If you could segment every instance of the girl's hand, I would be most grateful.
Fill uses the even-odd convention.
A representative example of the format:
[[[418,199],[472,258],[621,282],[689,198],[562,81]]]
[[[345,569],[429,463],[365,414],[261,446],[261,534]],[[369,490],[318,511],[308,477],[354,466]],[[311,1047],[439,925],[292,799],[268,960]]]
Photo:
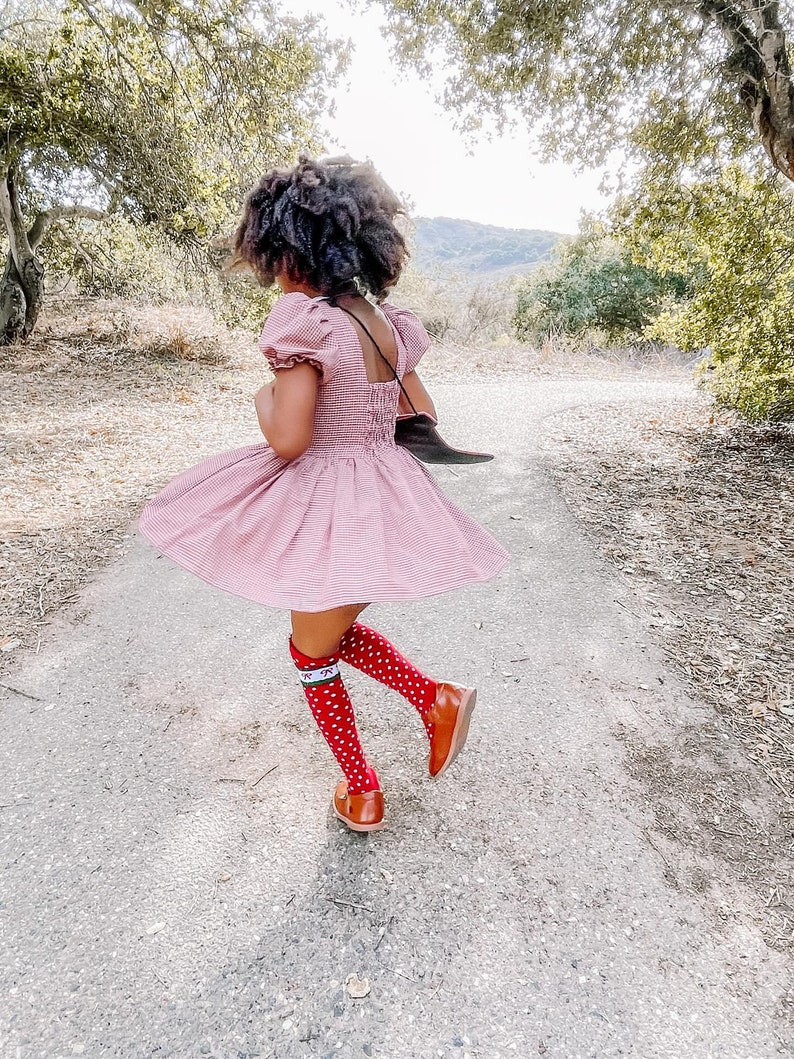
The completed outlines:
[[[302,454],[311,442],[314,412],[319,379],[319,373],[308,363],[300,363],[291,368],[280,370],[274,381],[260,388],[255,397],[255,403],[260,429],[275,452],[284,459],[291,460]]]
[[[262,386],[255,396],[255,405],[258,411],[260,405],[272,400],[275,392],[275,379],[269,383]]]
[[[433,401],[416,372],[412,371],[404,375],[402,379],[403,386],[417,412],[428,414],[438,423],[436,408]],[[398,415],[409,415],[413,414],[412,410],[401,390],[398,408]]]
[[[266,425],[272,421],[275,390],[275,380],[263,386],[256,393],[254,401],[260,428],[267,441],[267,434]]]

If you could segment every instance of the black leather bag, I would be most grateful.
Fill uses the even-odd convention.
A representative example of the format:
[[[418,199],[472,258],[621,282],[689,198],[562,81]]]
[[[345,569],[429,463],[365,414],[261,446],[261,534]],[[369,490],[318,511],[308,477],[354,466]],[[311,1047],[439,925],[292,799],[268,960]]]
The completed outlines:
[[[378,353],[391,370],[400,387],[402,393],[412,410],[412,414],[400,415],[396,418],[395,431],[395,442],[423,462],[430,464],[469,464],[487,462],[494,459],[493,454],[457,449],[447,444],[438,432],[436,420],[427,413],[417,411],[405,389],[395,368],[384,354],[366,326],[356,315],[334,301],[330,303],[340,309],[355,320],[367,335]]]
[[[447,444],[436,429],[436,422],[428,413],[415,413],[410,415],[399,416],[396,421],[395,434],[395,442],[406,449],[423,462],[430,464],[466,464],[486,462],[495,459],[492,454],[457,449]]]

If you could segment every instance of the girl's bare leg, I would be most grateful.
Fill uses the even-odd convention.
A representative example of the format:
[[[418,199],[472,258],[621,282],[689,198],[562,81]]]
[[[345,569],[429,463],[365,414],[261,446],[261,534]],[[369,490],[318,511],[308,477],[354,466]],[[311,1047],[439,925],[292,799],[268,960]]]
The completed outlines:
[[[312,613],[295,611],[291,612],[293,645],[302,653],[313,658],[321,658],[335,654],[338,649],[341,638],[369,604],[351,604],[322,612]]]
[[[367,762],[356,727],[354,711],[339,671],[339,641],[364,608],[364,604],[345,606],[318,613],[292,612],[293,633],[290,645],[290,653],[298,669],[306,698],[316,723],[345,775],[345,782],[338,786],[334,799],[334,810],[353,830],[375,830],[383,825],[383,800],[377,775]]]

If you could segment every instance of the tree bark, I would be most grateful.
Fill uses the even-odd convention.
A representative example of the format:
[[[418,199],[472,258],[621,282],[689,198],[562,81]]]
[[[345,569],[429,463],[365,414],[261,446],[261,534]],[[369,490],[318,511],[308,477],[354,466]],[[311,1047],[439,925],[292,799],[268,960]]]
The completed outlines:
[[[6,170],[0,183],[0,212],[8,234],[10,249],[0,289],[0,345],[10,345],[28,338],[34,328],[42,305],[44,292],[44,269],[31,246],[19,203],[12,170]]]
[[[696,7],[701,17],[715,21],[733,50],[728,65],[736,71],[739,81],[739,96],[749,115],[759,139],[775,168],[790,180],[794,181],[794,87],[784,31],[780,21],[778,0],[747,0],[743,3],[732,3],[727,0],[699,0]]]
[[[17,196],[13,172],[8,170],[0,181],[0,213],[7,231],[10,247],[0,284],[0,348],[26,340],[34,329],[44,301],[44,267],[36,252],[52,222],[69,217],[82,217],[95,220],[102,219],[105,215],[102,211],[82,206],[64,206],[54,207],[39,214],[28,232]]]
[[[779,4],[774,0],[752,0],[752,15],[757,31],[759,54],[764,76],[765,94],[761,100],[759,113],[754,116],[754,123],[760,134],[768,155],[777,169],[794,181],[794,87],[785,36],[779,17]]]
[[[24,329],[26,316],[26,300],[12,255],[9,252],[0,284],[0,348],[15,344],[21,337]]]
[[[34,256],[24,261],[21,271],[18,267],[13,255],[9,252],[0,287],[0,347],[9,346],[27,340],[35,328],[44,301],[44,269],[40,261]]]

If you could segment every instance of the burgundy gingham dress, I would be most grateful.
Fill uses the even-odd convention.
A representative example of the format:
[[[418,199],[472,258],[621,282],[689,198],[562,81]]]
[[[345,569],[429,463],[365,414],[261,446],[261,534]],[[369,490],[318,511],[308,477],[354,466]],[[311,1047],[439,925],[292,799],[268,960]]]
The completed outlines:
[[[509,561],[508,553],[489,534],[445,496],[423,464],[393,442],[399,392],[398,382],[369,383],[357,333],[344,311],[296,292],[281,297],[267,319],[259,345],[274,372],[307,360],[321,372],[311,445],[300,457],[287,462],[265,442],[217,454],[181,474],[145,506],[138,526],[148,540],[177,564],[225,591],[277,608],[317,613],[340,605],[419,599],[494,577]],[[385,303],[382,308],[396,333],[399,375],[415,369],[431,340],[414,314]]]

